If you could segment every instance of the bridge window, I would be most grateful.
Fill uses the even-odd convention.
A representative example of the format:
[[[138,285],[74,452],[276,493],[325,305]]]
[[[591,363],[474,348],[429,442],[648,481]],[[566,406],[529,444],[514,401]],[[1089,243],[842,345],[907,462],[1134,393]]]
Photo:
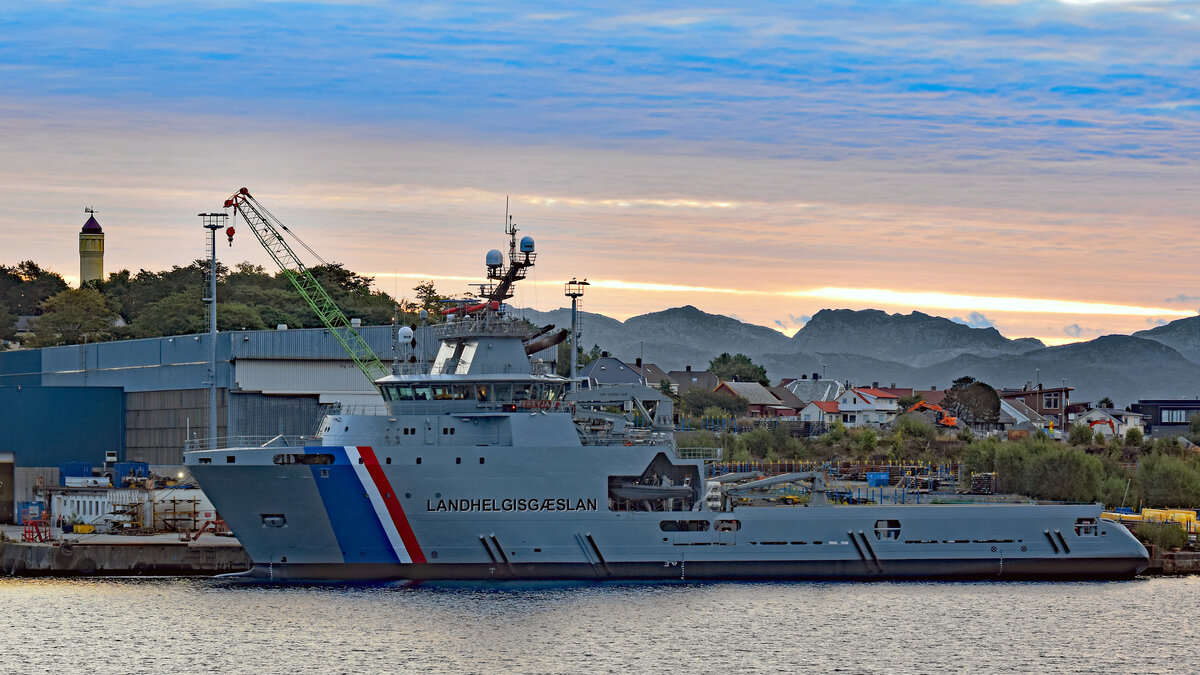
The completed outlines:
[[[1075,534],[1078,536],[1097,536],[1098,532],[1098,524],[1096,518],[1078,518],[1075,523]]]

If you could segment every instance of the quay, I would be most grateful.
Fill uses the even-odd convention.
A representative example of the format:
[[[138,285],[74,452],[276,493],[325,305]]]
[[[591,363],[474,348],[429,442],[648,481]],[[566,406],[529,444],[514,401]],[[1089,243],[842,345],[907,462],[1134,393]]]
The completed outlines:
[[[112,534],[66,535],[52,541],[22,542],[20,527],[2,526],[3,537],[0,541],[0,574],[10,576],[211,576],[248,570],[253,564],[237,539],[204,533],[195,541],[181,540],[178,533],[147,535],[116,535]]]

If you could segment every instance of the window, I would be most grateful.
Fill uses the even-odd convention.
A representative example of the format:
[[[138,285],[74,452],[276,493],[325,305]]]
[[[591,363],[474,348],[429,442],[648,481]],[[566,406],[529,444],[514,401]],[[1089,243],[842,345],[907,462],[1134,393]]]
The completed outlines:
[[[874,531],[876,538],[880,540],[899,540],[901,528],[899,520],[892,519],[882,520],[876,520]]]
[[[1160,414],[1161,414],[1161,423],[1184,423],[1188,422],[1188,410],[1173,410],[1163,409]]]
[[[666,532],[704,532],[709,530],[710,522],[706,520],[665,520],[660,522],[660,530]]]
[[[739,520],[718,520],[715,524],[715,530],[718,532],[734,532],[740,530],[741,524]]]
[[[1043,409],[1058,409],[1061,404],[1061,392],[1047,392],[1043,394]]]
[[[331,454],[319,453],[321,454],[306,454],[290,453],[274,455],[273,460],[273,464],[284,465],[296,464],[309,465],[330,465],[334,463],[334,456]]]
[[[232,455],[227,455],[225,458],[227,463],[236,463],[236,457]]]
[[[1074,529],[1077,536],[1096,536],[1098,533],[1098,524],[1096,518],[1078,518],[1075,523]]]

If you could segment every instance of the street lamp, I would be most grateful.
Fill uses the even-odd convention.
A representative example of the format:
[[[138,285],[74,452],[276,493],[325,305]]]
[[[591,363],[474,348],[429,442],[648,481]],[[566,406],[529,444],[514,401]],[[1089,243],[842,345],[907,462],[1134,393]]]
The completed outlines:
[[[585,287],[590,285],[587,280],[579,281],[573,278],[564,285],[564,296],[571,298],[571,324],[569,387],[574,390],[576,374],[579,331],[578,330],[578,299],[584,295]]]
[[[208,242],[210,262],[210,272],[208,296],[203,299],[208,308],[210,351],[210,362],[208,375],[209,383],[209,450],[217,450],[217,386],[216,341],[217,334],[216,321],[216,280],[217,276],[216,255],[216,232],[224,226],[227,213],[200,213],[204,227],[208,230]],[[232,242],[232,230],[228,234]]]

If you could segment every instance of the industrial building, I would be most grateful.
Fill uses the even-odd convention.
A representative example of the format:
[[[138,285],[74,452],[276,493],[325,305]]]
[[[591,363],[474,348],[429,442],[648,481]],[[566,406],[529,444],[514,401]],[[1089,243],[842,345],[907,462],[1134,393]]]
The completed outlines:
[[[39,477],[44,484],[57,484],[59,464],[69,461],[87,461],[102,467],[107,453],[115,452],[119,461],[144,461],[155,467],[180,466],[186,440],[195,443],[208,436],[209,334],[201,334],[0,352],[0,411],[6,431],[0,452],[0,520],[7,520],[14,502],[29,500]],[[224,444],[264,442],[278,435],[312,435],[327,404],[339,403],[345,406],[380,406],[383,400],[327,328],[224,332],[216,335],[218,404],[216,431]],[[415,347],[404,345],[395,353],[390,325],[359,328],[364,340],[386,361],[392,357],[429,359],[436,350],[436,342],[423,328],[417,331]]]

